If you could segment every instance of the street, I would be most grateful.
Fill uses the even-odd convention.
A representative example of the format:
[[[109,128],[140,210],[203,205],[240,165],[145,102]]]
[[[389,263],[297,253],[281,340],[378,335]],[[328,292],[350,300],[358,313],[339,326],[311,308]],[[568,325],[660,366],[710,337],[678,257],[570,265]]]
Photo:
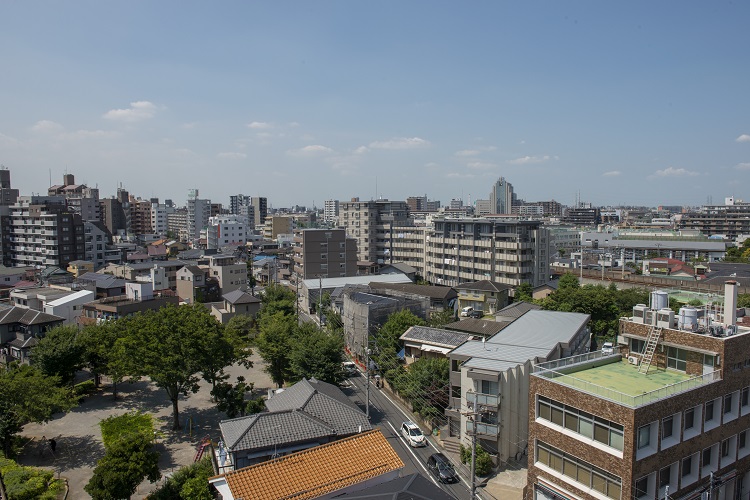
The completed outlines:
[[[375,387],[374,383],[371,379],[370,390],[370,419],[373,426],[379,428],[405,464],[403,475],[411,474],[416,472],[431,480],[435,484],[454,497],[461,500],[470,499],[470,484],[466,478],[462,477],[460,482],[452,484],[442,484],[427,470],[426,463],[431,454],[442,451],[434,443],[431,436],[426,436],[429,444],[425,447],[414,448],[408,445],[398,430],[403,422],[412,419],[383,391]],[[365,411],[366,395],[365,376],[360,372],[358,375],[348,378],[342,388],[347,395]]]

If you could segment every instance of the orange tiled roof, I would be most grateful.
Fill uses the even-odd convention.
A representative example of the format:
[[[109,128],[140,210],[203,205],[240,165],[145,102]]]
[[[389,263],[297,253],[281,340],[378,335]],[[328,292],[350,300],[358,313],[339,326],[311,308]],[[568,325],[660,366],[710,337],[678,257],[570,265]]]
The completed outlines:
[[[227,483],[235,499],[273,500],[284,498],[299,500],[312,499],[404,467],[403,463],[381,432],[376,429],[333,442],[224,474]]]

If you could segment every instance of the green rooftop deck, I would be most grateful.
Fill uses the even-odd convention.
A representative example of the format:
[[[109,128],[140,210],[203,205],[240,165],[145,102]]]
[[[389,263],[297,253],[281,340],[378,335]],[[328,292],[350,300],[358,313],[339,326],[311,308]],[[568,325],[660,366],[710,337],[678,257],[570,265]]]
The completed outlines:
[[[692,377],[678,371],[650,369],[648,374],[638,373],[638,367],[630,364],[625,360],[619,360],[615,358],[611,362],[592,366],[583,365],[579,366],[573,365],[562,368],[558,371],[552,370],[539,370],[535,375],[549,379],[561,384],[631,407],[639,407],[712,382],[720,379],[720,371],[701,376]]]

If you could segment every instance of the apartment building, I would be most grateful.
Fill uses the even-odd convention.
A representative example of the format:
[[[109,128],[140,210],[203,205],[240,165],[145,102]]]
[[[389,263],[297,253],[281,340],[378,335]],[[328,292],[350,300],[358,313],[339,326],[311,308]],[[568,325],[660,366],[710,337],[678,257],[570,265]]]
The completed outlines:
[[[188,242],[196,246],[200,238],[200,231],[208,225],[208,220],[210,216],[211,202],[207,199],[202,199],[198,198],[199,194],[199,189],[189,189],[187,205],[187,232]]]
[[[64,197],[34,196],[22,196],[16,204],[10,207],[10,250],[12,266],[51,266],[66,267],[70,261],[85,259],[84,232],[84,224],[80,215],[69,210]]]
[[[724,205],[707,205],[698,210],[683,214],[677,218],[678,228],[697,230],[706,235],[722,235],[730,239],[734,239],[741,234],[750,234],[750,203],[744,203],[731,197],[726,199]]]
[[[352,238],[348,238],[344,229],[304,229],[295,233],[293,258],[294,264],[294,273],[301,279],[309,279],[317,277],[336,277],[353,276],[357,274],[357,262],[356,241]]]
[[[238,262],[233,255],[208,255],[209,267],[209,276],[217,280],[222,294],[226,294],[236,290],[245,289],[247,285],[247,265],[243,262]]]
[[[251,197],[250,204],[253,208],[254,221],[253,219],[254,226],[258,226],[262,225],[268,216],[267,201],[267,197]]]
[[[69,210],[80,215],[83,220],[100,220],[99,192],[98,188],[91,188],[84,184],[76,184],[75,179],[73,174],[65,174],[63,177],[63,184],[51,186],[48,190],[48,196],[61,196],[66,199]]]
[[[340,202],[340,211],[339,224],[345,229],[347,234],[355,239],[357,244],[357,257],[359,261],[376,263],[380,264],[393,262],[391,255],[392,249],[391,245],[394,226],[405,225],[408,215],[408,207],[405,201],[393,201],[382,199],[361,202],[357,197],[348,202]]]
[[[276,216],[270,215],[265,218],[263,229],[263,237],[267,240],[274,240],[281,234],[292,234],[294,226],[294,220],[292,216]]]
[[[246,245],[248,234],[250,230],[248,225],[247,220],[244,216],[231,214],[232,215],[220,215],[209,218],[206,230],[207,249],[219,249],[225,246],[234,245]]]
[[[151,201],[150,217],[151,232],[157,235],[162,236],[166,235],[168,230],[168,222],[167,218],[169,213],[175,209],[169,207],[165,204],[161,204],[157,201]]]
[[[750,328],[736,324],[737,284],[727,281],[723,307],[682,308],[677,316],[668,308],[666,294],[652,293],[652,306],[639,305],[634,308],[632,317],[621,319],[616,344],[600,351],[537,366],[531,378],[529,409],[529,465],[526,498],[615,499],[748,499],[750,495],[750,349]]]
[[[528,283],[535,287],[549,281],[549,239],[548,232],[539,221],[528,221],[502,217],[473,218],[465,217],[443,217],[433,219],[431,227],[427,227],[424,278],[431,283],[452,286],[468,281],[488,280],[512,286]]]
[[[450,406],[445,412],[448,422],[443,438],[447,448],[458,451],[459,443],[470,447],[473,434],[484,449],[496,455],[499,462],[506,462],[524,453],[528,441],[529,423],[528,409],[530,375],[536,363],[562,358],[587,351],[590,344],[589,315],[552,311],[530,310],[497,333],[484,340],[469,340],[450,352]]]
[[[5,168],[0,168],[0,206],[7,206],[15,204],[17,202],[20,190],[11,188],[11,184],[10,171]]]
[[[330,199],[332,200],[325,200],[324,205],[324,222],[332,224],[336,224],[339,216],[339,200]]]

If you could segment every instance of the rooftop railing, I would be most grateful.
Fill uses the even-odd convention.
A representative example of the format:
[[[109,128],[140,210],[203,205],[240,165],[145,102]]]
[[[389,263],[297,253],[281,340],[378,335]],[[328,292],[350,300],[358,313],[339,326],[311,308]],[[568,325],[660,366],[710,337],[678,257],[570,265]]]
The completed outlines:
[[[580,379],[571,375],[549,369],[536,372],[535,376],[542,377],[553,381],[600,397],[633,408],[640,407],[710,383],[721,380],[721,374],[720,370],[694,377],[651,391],[636,395],[627,394]]]
[[[550,370],[554,370],[565,367],[579,364],[600,359],[618,358],[621,359],[622,357],[620,350],[621,346],[613,346],[610,351],[604,351],[600,350],[572,356],[551,361],[537,364],[534,367],[534,373]]]

